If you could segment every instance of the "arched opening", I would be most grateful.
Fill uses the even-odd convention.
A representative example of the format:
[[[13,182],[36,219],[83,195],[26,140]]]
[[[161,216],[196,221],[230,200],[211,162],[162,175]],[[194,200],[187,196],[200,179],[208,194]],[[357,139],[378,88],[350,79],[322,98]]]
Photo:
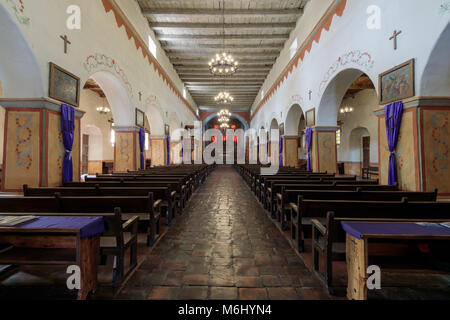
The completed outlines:
[[[112,173],[114,166],[114,152],[115,134],[113,130],[113,125],[116,118],[110,102],[115,96],[108,97],[100,84],[92,77],[86,81],[80,95],[80,109],[86,113],[81,122],[81,175],[87,174],[92,175],[98,173]],[[96,108],[105,108],[104,112]],[[110,81],[105,85],[110,85]],[[107,113],[107,109],[112,110]]]
[[[441,34],[432,51],[424,70],[421,81],[420,96],[440,96],[445,97],[449,95],[450,81],[450,62],[448,58],[448,55],[450,51],[450,22]]]
[[[302,109],[299,104],[295,104],[290,107],[287,115],[285,123],[285,133],[287,141],[286,146],[288,148],[286,151],[287,165],[298,167],[306,169],[306,161],[307,156],[306,147],[306,124],[305,117],[304,113]]]
[[[269,146],[270,162],[273,164],[277,164],[279,163],[279,159],[276,158],[272,153],[272,147],[279,147],[277,142],[272,142],[275,140],[275,136],[273,136],[272,131],[273,130],[279,131],[279,126],[278,122],[275,118],[273,119],[272,120],[270,126],[270,139],[272,143],[269,144]]]
[[[378,167],[378,120],[374,112],[378,105],[377,93],[371,80],[367,75],[363,74],[349,85],[338,108],[337,122],[338,130],[336,134],[337,156],[338,165],[341,173],[362,176],[362,168],[373,167]]]

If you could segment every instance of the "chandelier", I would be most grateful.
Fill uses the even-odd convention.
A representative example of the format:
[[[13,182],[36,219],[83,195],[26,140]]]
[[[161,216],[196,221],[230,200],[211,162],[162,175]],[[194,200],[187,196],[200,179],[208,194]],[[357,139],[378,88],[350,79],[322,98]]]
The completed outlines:
[[[235,61],[235,60],[231,54],[227,55],[226,51],[221,54],[216,54],[215,58],[212,59],[209,63],[209,68],[211,73],[216,76],[229,76],[234,74],[238,69],[238,61]]]
[[[222,117],[228,117],[228,118],[232,116],[230,115],[232,115],[230,111],[226,109],[222,109],[218,114],[219,118]]]
[[[340,113],[346,115],[344,114],[351,113],[354,111],[353,107],[349,107],[347,106],[345,107],[344,107],[340,109]]]
[[[221,117],[217,120],[221,123],[227,123],[231,120],[227,117],[223,117],[225,116]]]
[[[225,123],[222,123],[220,126],[221,129],[228,129],[229,128],[229,124]]]
[[[96,108],[97,112],[99,112],[99,113],[104,115],[105,114],[109,114],[107,113],[111,112],[110,108],[103,106],[99,107]]]
[[[239,65],[238,61],[235,60],[232,55],[225,52],[225,0],[222,1],[223,17],[223,42],[222,40],[223,52],[222,54],[217,53],[215,57],[209,62],[209,68],[212,75],[217,76],[230,76],[234,74],[238,69]]]
[[[234,98],[227,92],[221,92],[214,98],[216,103],[223,104],[229,104],[233,102],[234,100]]]

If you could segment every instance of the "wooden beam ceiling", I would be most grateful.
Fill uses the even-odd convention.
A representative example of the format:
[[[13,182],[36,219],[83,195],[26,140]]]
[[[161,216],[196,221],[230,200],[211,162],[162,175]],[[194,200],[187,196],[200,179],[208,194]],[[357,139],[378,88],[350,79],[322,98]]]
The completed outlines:
[[[289,37],[290,33],[296,26],[296,22],[303,14],[303,10],[308,0],[271,1],[265,0],[226,0],[224,9],[220,0],[192,0],[188,1],[172,0],[138,0],[143,14],[147,19],[162,47],[191,96],[198,106],[216,106],[214,98],[220,90],[227,90],[236,100],[230,107],[242,108],[249,110],[257,96],[261,87]],[[238,73],[226,78],[216,77],[210,74],[208,63],[216,54],[223,51],[231,54],[239,63]],[[224,25],[222,21],[222,14],[225,14]]]

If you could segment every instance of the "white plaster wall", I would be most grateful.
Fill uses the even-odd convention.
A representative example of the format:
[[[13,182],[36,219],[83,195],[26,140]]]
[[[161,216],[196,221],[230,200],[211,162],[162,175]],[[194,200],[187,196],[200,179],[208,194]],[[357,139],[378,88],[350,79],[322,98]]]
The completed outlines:
[[[90,76],[97,71],[103,70],[112,72],[122,83],[126,88],[129,83],[127,94],[131,106],[127,112],[126,117],[122,117],[115,122],[121,125],[134,125],[134,107],[142,107],[138,92],[143,92],[143,101],[152,95],[158,97],[162,110],[177,113],[184,123],[193,124],[195,117],[172,91],[143,56],[141,50],[137,51],[133,40],[128,39],[124,27],[118,28],[113,12],[106,13],[101,0],[90,1],[82,0],[24,0],[24,14],[31,18],[30,25],[19,24],[12,8],[12,1],[0,0],[0,5],[4,7],[15,21],[35,55],[42,77],[43,96],[47,95],[48,87],[49,61],[53,62],[80,77],[82,86]],[[117,2],[132,23],[144,41],[148,41],[148,35],[154,36],[149,27],[147,22],[142,16],[136,1],[118,0]],[[103,54],[114,60],[119,68],[123,70],[122,77],[117,74],[116,70],[101,66],[89,72],[84,65],[88,56],[96,54]],[[80,5],[82,16],[81,30],[70,30],[66,28],[66,10],[69,5]],[[182,90],[181,81],[176,74],[158,44],[158,60],[177,87]],[[66,34],[72,43],[69,47],[69,51],[67,55],[63,53],[63,42],[59,37]],[[37,92],[24,90],[20,93],[22,97],[35,97]],[[188,100],[196,111],[196,106],[188,95]],[[5,96],[15,98],[12,93]]]
[[[112,114],[102,115],[95,110],[99,106],[109,106],[107,99],[101,97],[97,94],[90,90],[83,89],[80,98],[80,109],[86,112],[84,116],[81,120],[81,134],[89,134],[89,161],[103,160],[104,161],[110,160],[110,161],[114,160],[114,149],[110,142],[111,130],[110,123],[107,121],[112,118]]]
[[[252,127],[256,127],[261,123],[270,122],[273,115],[279,116],[282,112],[281,122],[285,122],[285,117],[293,99],[299,100],[303,110],[316,109],[316,125],[336,125],[336,115],[318,117],[318,109],[323,97],[323,89],[319,91],[320,83],[325,79],[328,72],[341,56],[352,51],[368,52],[374,62],[373,67],[367,68],[362,68],[356,63],[351,62],[344,66],[338,66],[335,72],[331,74],[324,87],[328,85],[339,72],[349,68],[357,68],[366,73],[378,88],[378,74],[385,71],[410,59],[414,58],[416,63],[415,78],[416,95],[420,95],[421,81],[422,75],[431,53],[442,31],[450,21],[450,13],[442,14],[440,10],[441,0],[424,1],[418,0],[400,0],[396,1],[380,0],[375,3],[381,8],[381,30],[369,30],[366,25],[369,16],[366,12],[368,6],[375,4],[372,0],[347,0],[347,4],[342,17],[335,16],[328,31],[322,31],[319,43],[314,42],[311,50],[281,85],[277,91],[259,111],[255,116],[254,111],[260,101],[258,97],[252,108]],[[309,34],[331,1],[310,1],[305,10],[303,19],[291,36],[291,41],[298,35],[300,45],[305,34]],[[264,84],[263,89],[267,92],[275,79],[289,60],[288,54],[290,43],[287,43],[273,71]],[[389,40],[394,30],[402,30],[398,44],[398,50],[393,51],[393,42]],[[309,90],[313,91],[311,101],[308,95]],[[445,90],[450,96],[450,87]],[[333,107],[337,110],[338,104]]]
[[[353,162],[360,162],[360,150],[353,150],[351,142],[351,134],[354,129],[359,128],[365,128],[368,130],[370,137],[370,159],[371,163],[378,163],[378,120],[373,111],[378,105],[377,95],[374,89],[367,89],[361,91],[356,94],[354,99],[350,97],[343,100],[341,107],[349,106],[354,108],[354,112],[344,116],[339,113],[338,120],[343,121],[341,136],[341,145],[337,147],[338,153],[338,161]]]

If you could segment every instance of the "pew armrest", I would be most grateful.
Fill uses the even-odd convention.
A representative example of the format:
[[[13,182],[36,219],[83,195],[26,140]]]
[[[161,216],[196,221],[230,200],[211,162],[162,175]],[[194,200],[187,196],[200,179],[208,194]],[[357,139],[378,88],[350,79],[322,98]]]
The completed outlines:
[[[327,232],[327,228],[320,222],[316,219],[312,219],[311,221],[313,230],[316,231],[317,231],[323,236],[325,236]]]
[[[137,223],[138,225],[139,218],[138,216],[134,216],[128,220],[124,223],[123,223],[122,227],[123,231],[126,231],[132,228],[132,233],[137,233]],[[136,229],[136,230],[133,230],[135,227]]]
[[[153,205],[153,208],[159,210],[162,203],[162,199],[159,199],[155,201]]]

